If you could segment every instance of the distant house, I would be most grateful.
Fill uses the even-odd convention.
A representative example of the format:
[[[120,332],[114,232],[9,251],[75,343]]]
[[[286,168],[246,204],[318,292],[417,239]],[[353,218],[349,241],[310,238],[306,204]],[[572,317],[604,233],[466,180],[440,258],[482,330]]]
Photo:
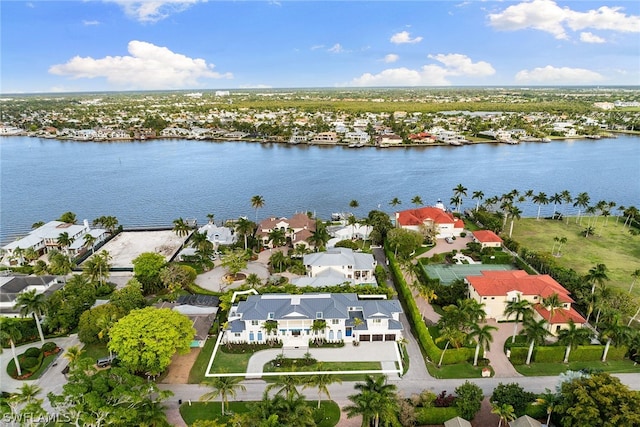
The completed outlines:
[[[19,309],[14,308],[18,297],[22,293],[28,292],[35,290],[37,294],[43,293],[49,295],[63,286],[62,282],[58,281],[57,277],[48,275],[42,276],[34,276],[15,275],[11,276],[4,276],[0,277],[0,315],[6,317],[20,317]]]
[[[216,248],[220,245],[231,245],[237,242],[237,235],[234,229],[229,227],[218,226],[213,223],[209,222],[203,226],[198,229],[198,233],[206,233],[208,239]]]
[[[203,348],[208,337],[210,330],[215,320],[218,310],[218,306],[220,301],[217,296],[203,295],[183,295],[178,298],[175,303],[163,302],[156,305],[157,308],[170,308],[188,317],[191,321],[196,332],[193,340],[191,344],[191,348]]]
[[[490,230],[477,230],[472,233],[474,241],[481,244],[481,248],[494,247],[499,248],[503,245],[503,241],[497,234]]]
[[[76,255],[87,249],[85,244],[84,235],[89,234],[95,238],[94,246],[105,240],[109,234],[106,230],[97,228],[91,229],[87,220],[83,220],[83,224],[71,224],[58,221],[51,221],[34,230],[30,231],[28,235],[2,247],[3,256],[2,262],[9,265],[15,258],[17,249],[25,250],[31,248],[41,255],[55,249],[55,250],[66,251],[71,255]],[[58,244],[58,239],[62,233],[66,233],[72,242],[70,246],[64,248]]]
[[[306,278],[330,278],[337,284],[347,282],[357,285],[371,283],[376,283],[374,273],[377,263],[372,254],[354,252],[352,249],[344,248],[332,248],[326,251],[308,254],[304,256],[303,263],[307,271]]]
[[[294,247],[301,244],[307,247],[313,247],[307,240],[316,229],[316,220],[311,218],[305,213],[297,213],[289,219],[284,217],[279,218],[273,217],[263,220],[258,226],[256,235],[261,241],[263,247],[274,248],[269,236],[272,231],[278,229],[283,231],[288,244]]]
[[[469,297],[484,305],[487,316],[503,322],[509,318],[503,313],[508,302],[520,299],[529,301],[533,305],[534,318],[538,320],[543,319],[550,324],[550,332],[556,335],[559,330],[567,328],[570,320],[580,327],[586,321],[572,306],[573,300],[567,290],[549,275],[530,275],[525,271],[519,270],[511,271],[482,271],[481,276],[468,276],[464,279],[468,286]],[[550,309],[544,306],[543,299],[557,293],[563,306],[555,310],[552,319]]]
[[[402,338],[402,325],[399,318],[402,309],[398,300],[387,300],[380,296],[370,296],[366,299],[361,299],[355,294],[316,294],[312,293],[298,295],[280,294],[251,295],[247,299],[231,307],[224,338],[226,342],[239,343],[263,343],[273,339],[283,342],[283,347],[306,348],[311,340],[318,338],[331,342],[374,341],[396,341]],[[322,324],[322,328],[314,328],[315,321]]]
[[[443,238],[455,236],[458,237],[464,229],[464,222],[460,219],[455,217],[452,213],[445,211],[443,207],[422,207],[396,212],[395,216],[396,226],[415,231],[420,231],[422,227],[434,227],[436,232],[436,238]]]
[[[365,225],[358,223],[355,224],[339,225],[330,226],[326,228],[330,236],[334,238],[335,242],[343,240],[348,240],[359,239],[364,240],[369,239],[369,236],[373,229],[372,226]],[[331,240],[328,244],[328,246],[331,245]]]

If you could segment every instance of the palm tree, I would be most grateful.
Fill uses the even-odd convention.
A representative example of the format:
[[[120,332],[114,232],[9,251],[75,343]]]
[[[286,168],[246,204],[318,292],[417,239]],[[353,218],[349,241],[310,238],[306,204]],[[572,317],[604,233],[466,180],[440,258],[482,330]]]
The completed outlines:
[[[472,324],[486,320],[486,312],[484,308],[485,304],[484,303],[480,303],[474,299],[465,299],[463,300],[459,300],[457,304],[463,316],[463,326],[468,328]]]
[[[262,285],[262,281],[259,276],[255,273],[251,273],[246,277],[245,284],[251,287],[258,287]]]
[[[571,350],[575,348],[579,345],[588,343],[590,341],[592,334],[589,329],[576,326],[575,322],[571,319],[568,324],[568,328],[560,330],[558,333],[558,344],[567,345],[563,362],[568,363]]]
[[[268,235],[269,241],[271,241],[272,247],[278,247],[283,246],[286,242],[286,235],[285,230],[276,228],[270,231]]]
[[[544,192],[539,192],[538,194],[533,196],[532,199],[533,202],[538,205],[538,209],[536,219],[539,220],[541,207],[543,204],[545,205],[549,203],[549,200],[547,196]]]
[[[559,401],[559,396],[548,389],[545,389],[545,392],[539,395],[536,399],[534,404],[544,406],[545,410],[547,414],[547,418],[546,425],[549,426],[550,422],[551,415],[556,406]]]
[[[199,401],[210,401],[217,398],[219,395],[221,398],[221,414],[225,416],[225,405],[228,409],[228,396],[235,398],[238,390],[245,392],[246,388],[241,382],[243,377],[234,377],[224,376],[222,377],[216,377],[206,380],[204,384],[214,388],[211,392],[205,394],[200,397]]]
[[[509,208],[509,215],[511,218],[509,234],[510,239],[511,238],[513,229],[514,221],[515,220],[519,220],[521,217],[522,211],[516,206],[514,205]]]
[[[557,205],[562,203],[563,199],[562,195],[559,193],[555,193],[548,199],[550,203],[553,203],[554,207],[553,211],[552,218],[555,218],[556,211],[557,207]]]
[[[433,301],[438,299],[438,297],[434,289],[430,287],[423,285],[418,288],[418,294],[423,298],[429,303]]]
[[[361,393],[348,396],[348,397],[352,404],[346,406],[342,409],[347,413],[347,418],[352,418],[356,416],[361,416],[362,420],[361,427],[371,427],[372,421],[374,421],[378,413],[379,405],[379,400],[376,393],[366,391]]]
[[[402,203],[400,199],[397,197],[395,197],[388,203],[394,208]]]
[[[553,324],[553,317],[556,313],[556,309],[562,308],[563,304],[562,300],[560,299],[560,295],[554,292],[554,293],[545,298],[542,299],[542,306],[548,310],[549,310],[549,329],[550,331]]]
[[[191,247],[195,248],[198,252],[207,252],[213,250],[213,244],[208,238],[207,234],[204,230],[203,232],[194,232],[191,238]]]
[[[64,356],[69,362],[69,366],[73,368],[81,359],[84,352],[78,345],[74,345],[74,346],[68,348],[65,353]]]
[[[319,221],[316,224],[316,230],[311,232],[311,236],[306,240],[314,246],[316,251],[317,251],[323,248],[329,240],[330,236],[324,225]]]
[[[73,242],[75,240],[69,236],[68,232],[63,232],[59,234],[56,244],[59,246],[63,249],[65,253],[68,253],[68,249]]]
[[[561,256],[561,252],[560,251],[563,245],[567,243],[568,240],[567,237],[563,236],[558,239],[559,245],[556,251],[556,256]]]
[[[586,282],[592,284],[591,292],[592,296],[595,292],[596,284],[603,286],[605,281],[609,280],[607,273],[608,270],[605,264],[600,263],[590,269],[585,277]]]
[[[281,251],[277,250],[270,256],[269,260],[269,264],[275,269],[277,267],[279,272],[283,272],[283,266],[286,266],[288,259],[285,254]]]
[[[563,203],[562,210],[562,214],[564,218],[565,216],[565,203],[568,204],[572,203],[573,201],[571,194],[568,190],[563,190],[561,193]],[[568,216],[567,218],[567,226],[568,224]]]
[[[354,199],[350,201],[349,206],[353,209],[355,209],[359,207],[359,202],[356,200]]]
[[[335,375],[330,374],[319,371],[314,375],[310,377],[309,382],[305,384],[303,388],[312,387],[318,388],[318,404],[317,408],[320,408],[321,399],[321,395],[324,394],[329,400],[331,399],[328,387],[329,386],[335,383],[340,384],[342,383],[341,379]]]
[[[528,365],[530,364],[535,344],[543,344],[546,338],[550,333],[546,326],[546,321],[543,319],[537,321],[531,316],[527,316],[523,322],[523,332],[530,344],[527,356],[526,363]]]
[[[112,258],[108,252],[108,251],[103,250],[86,261],[83,266],[83,274],[93,283],[99,286],[103,285],[105,280],[109,278],[111,266],[109,262]]]
[[[419,195],[417,195],[412,198],[411,203],[418,207],[424,204],[423,201]]]
[[[8,340],[9,341],[18,376],[22,375],[20,364],[15,349],[15,342],[22,338],[22,334],[20,329],[14,321],[10,321],[9,318],[2,318],[0,325],[0,336],[2,337],[2,341]]]
[[[209,213],[206,215],[209,224],[214,224],[214,222],[215,214],[211,213]]]
[[[512,343],[514,343],[518,330],[518,324],[520,317],[524,321],[527,316],[530,315],[532,307],[530,302],[527,300],[522,300],[519,294],[516,300],[509,301],[506,305],[504,310],[504,314],[508,319],[510,315],[515,314],[514,330],[512,338]]]
[[[28,316],[30,313],[34,318],[41,341],[44,345],[44,337],[40,321],[40,317],[47,307],[46,296],[42,293],[36,293],[35,288],[33,290],[21,293],[17,296],[16,301],[15,308],[19,309],[21,316]]]
[[[629,228],[630,228],[633,221],[637,218],[640,213],[640,209],[639,211],[635,206],[631,206],[627,208],[626,208],[624,212],[626,216],[626,217],[624,225],[626,227],[628,223]]]
[[[83,241],[85,246],[87,247],[91,247],[91,252],[93,255],[94,251],[94,245],[97,239],[96,237],[89,233],[88,233],[83,236]]]
[[[516,418],[513,406],[509,404],[505,404],[499,405],[492,403],[492,408],[491,413],[495,414],[499,416],[499,422],[498,427],[501,427],[503,420],[506,426],[509,421],[513,421]]]
[[[493,342],[493,337],[491,332],[496,330],[499,328],[489,325],[483,325],[482,328],[479,324],[475,323],[471,325],[471,331],[468,336],[471,338],[476,338],[477,342],[474,357],[474,361],[473,366],[477,366],[478,358],[480,349],[482,348],[483,352],[490,349],[489,343]]]
[[[273,343],[273,339],[271,337],[272,333],[276,332],[278,328],[278,322],[275,320],[266,320],[262,325],[262,327],[265,331],[266,339],[270,344]]]
[[[587,208],[589,205],[590,200],[590,196],[585,192],[583,192],[578,194],[574,200],[573,206],[578,208],[578,214],[575,222],[581,224],[581,210]]]
[[[251,199],[251,205],[256,211],[256,222],[257,224],[257,219],[258,209],[262,208],[264,206],[265,202],[264,198],[262,196],[258,195],[254,195]]]
[[[635,283],[640,276],[640,269],[636,269],[635,271],[631,273],[631,278],[632,276],[633,280],[631,284],[629,289],[629,293],[631,293],[632,290]]]
[[[481,191],[480,190],[478,191],[474,191],[472,194],[472,199],[477,199],[477,202],[475,211],[477,212],[479,208],[480,203],[483,199],[485,194]]]
[[[248,247],[248,236],[253,233],[255,228],[254,223],[245,218],[242,217],[237,220],[236,225],[236,231],[244,237],[244,247],[246,251]]]
[[[632,330],[631,328],[620,323],[619,317],[615,316],[613,320],[605,326],[605,327],[600,333],[600,340],[606,340],[605,347],[602,358],[602,362],[606,362],[607,355],[611,344],[614,342],[616,347],[627,344],[631,340],[632,334]]]
[[[467,191],[468,189],[461,184],[459,184],[453,189],[454,197],[458,199],[457,207],[457,211],[460,212],[460,210],[462,203],[462,196],[466,197],[467,195]]]
[[[183,237],[188,235],[190,231],[190,228],[186,221],[181,217],[179,218],[174,220],[173,223],[173,230],[179,237]]]
[[[287,398],[295,397],[300,396],[300,392],[297,390],[297,386],[300,385],[300,380],[299,376],[293,375],[282,375],[277,377],[277,380],[266,387],[266,391],[268,392],[274,389],[279,388],[276,392],[276,396],[283,395]]]
[[[458,349],[467,335],[462,331],[456,327],[446,325],[441,328],[439,337],[435,339],[435,343],[446,341],[445,347],[442,352],[437,366],[441,367],[444,357],[446,351],[451,343]]]
[[[387,383],[387,376],[380,376],[375,378],[368,374],[364,383],[356,383],[354,387],[356,390],[360,391],[359,395],[350,396],[349,399],[353,401],[357,401],[357,396],[366,396],[367,401],[371,396],[374,403],[375,402],[372,420],[375,427],[379,426],[381,421],[386,424],[388,420],[391,416],[395,416],[394,410],[396,405],[395,392],[398,386]],[[364,413],[363,415],[363,426],[364,424]],[[356,396],[355,400],[351,398]]]
[[[46,224],[45,223],[44,221],[37,221],[31,225],[31,228],[35,230],[36,229],[41,227]]]

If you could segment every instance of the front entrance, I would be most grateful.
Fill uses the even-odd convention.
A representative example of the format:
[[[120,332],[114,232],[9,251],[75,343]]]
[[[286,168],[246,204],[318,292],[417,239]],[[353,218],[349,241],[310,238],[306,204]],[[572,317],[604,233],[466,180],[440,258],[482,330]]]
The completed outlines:
[[[346,327],[346,329],[345,333],[346,337],[351,337],[352,335],[352,327]]]

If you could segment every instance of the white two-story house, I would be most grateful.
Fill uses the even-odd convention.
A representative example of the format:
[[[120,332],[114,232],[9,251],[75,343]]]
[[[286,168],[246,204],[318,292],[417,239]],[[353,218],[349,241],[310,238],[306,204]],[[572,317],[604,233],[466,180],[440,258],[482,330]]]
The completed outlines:
[[[312,286],[316,287],[336,285],[343,283],[348,283],[354,285],[375,284],[376,280],[374,274],[377,263],[372,254],[355,252],[350,248],[331,248],[324,252],[311,253],[304,256],[303,263],[306,269],[306,276],[292,280],[292,283],[298,286]]]
[[[402,309],[399,300],[387,300],[382,296],[360,296],[352,293],[344,294],[313,293],[300,295],[278,294],[253,295],[231,307],[224,339],[228,343],[265,343],[271,340],[281,341],[285,348],[295,347],[304,348],[308,346],[309,342],[318,339],[331,342],[376,341],[396,341],[401,339],[403,328],[399,318]]]

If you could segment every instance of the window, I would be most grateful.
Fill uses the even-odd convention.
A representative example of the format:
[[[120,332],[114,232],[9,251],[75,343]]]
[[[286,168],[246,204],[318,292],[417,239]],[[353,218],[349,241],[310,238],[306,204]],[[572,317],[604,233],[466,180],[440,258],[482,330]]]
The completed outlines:
[[[332,318],[331,323],[335,325],[339,324],[339,319],[333,319]]]
[[[322,319],[323,317],[323,313],[321,312],[316,312],[316,319]]]
[[[241,335],[241,333],[234,333],[235,338],[236,337],[240,337]]]
[[[379,324],[381,323],[381,319],[374,319],[372,320],[374,324]]]
[[[251,323],[252,326],[258,326],[259,324],[260,323],[256,320],[252,320]]]
[[[495,297],[491,297],[491,300],[495,300]]]
[[[273,312],[269,312],[267,316],[268,319],[274,319],[275,317],[275,313]]]

